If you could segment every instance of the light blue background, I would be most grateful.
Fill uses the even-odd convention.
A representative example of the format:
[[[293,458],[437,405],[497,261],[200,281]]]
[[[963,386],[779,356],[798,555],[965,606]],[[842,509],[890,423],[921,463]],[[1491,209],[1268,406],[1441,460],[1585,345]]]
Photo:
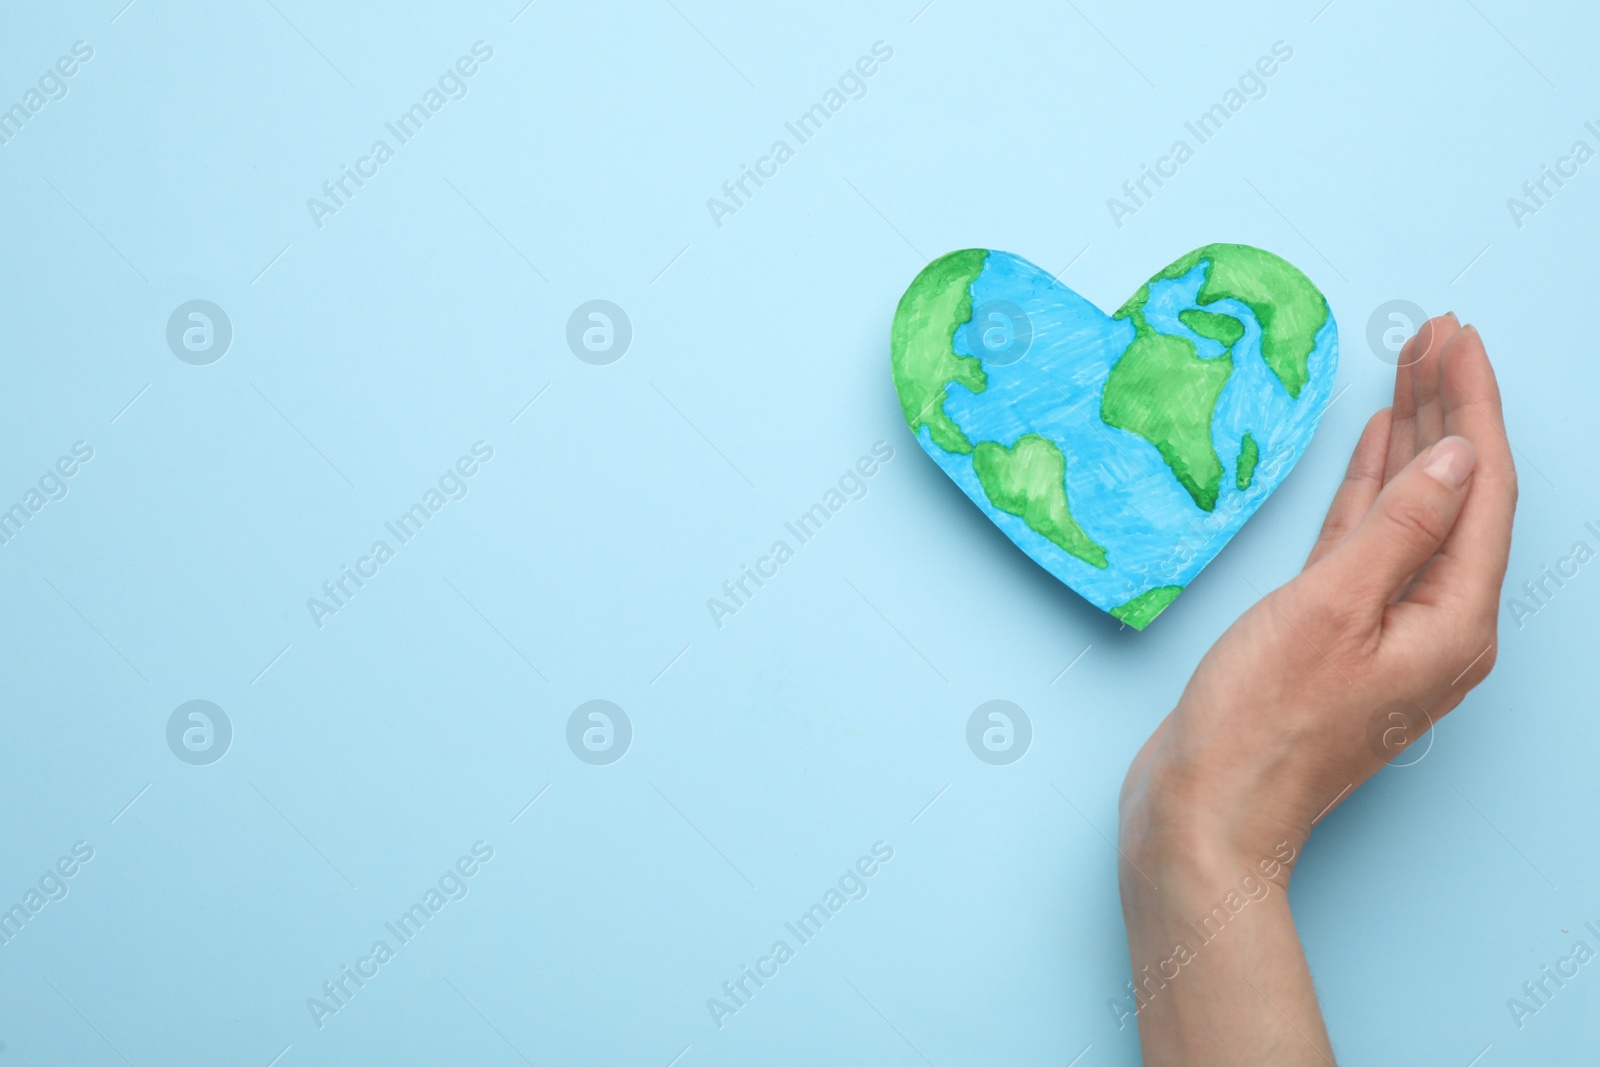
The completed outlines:
[[[95,56],[0,153],[3,346],[0,500],[14,502],[78,439],[96,456],[0,553],[5,741],[0,747],[0,901],[14,901],[78,839],[96,855],[0,954],[0,1064],[628,1063],[1135,1064],[1138,1044],[1106,1008],[1128,977],[1111,848],[1122,771],[1214,638],[1257,594],[1296,573],[1363,422],[1388,396],[1393,372],[1364,345],[1369,315],[1397,297],[1477,323],[1500,369],[1524,486],[1508,585],[1540,577],[1600,516],[1592,443],[1597,373],[1589,334],[1600,163],[1591,163],[1519,230],[1505,202],[1599,118],[1592,8],[1500,0],[1126,6],[1093,0],[1001,10],[961,1],[716,6],[703,0],[367,5],[99,0],[8,8],[0,35],[0,102],[9,105],[80,38]],[[1173,257],[1212,240],[1258,244],[1299,264],[1329,296],[1344,339],[1336,400],[1299,469],[1148,633],[1124,631],[1031,564],[920,451],[903,424],[887,370],[887,330],[896,299],[929,255],[972,246],[1016,250],[1108,309]],[[1294,881],[1296,911],[1336,1045],[1348,1063],[1532,1064],[1567,1061],[1600,1032],[1600,969],[1587,968],[1519,1032],[1505,1003],[1600,917],[1592,663],[1600,564],[1591,564],[1520,630],[1504,612],[1498,671],[1442,727],[1421,764],[1386,771],[1319,826]],[[720,1031],[705,1003],[878,839],[896,850],[870,886]],[[480,838],[496,857],[345,1009],[317,1030],[304,1004]],[[319,631],[304,604],[479,439],[496,458]],[[320,231],[304,204],[480,38],[495,58]],[[1295,56],[1148,205],[1116,227],[1105,203],[1280,39]],[[880,439],[896,457],[721,630],[705,604]],[[714,224],[705,203],[881,39],[895,56],[735,215]],[[196,697],[225,707],[236,735],[220,763],[193,768],[165,747],[166,717]],[[1035,738],[1020,763],[990,767],[965,747],[967,715],[995,697],[1027,709]],[[220,363],[190,367],[165,346],[168,314],[196,297],[225,307],[236,335]],[[594,297],[626,308],[635,340],[620,363],[591,367],[566,349],[567,316]],[[620,763],[591,767],[565,745],[567,715],[594,697],[626,708],[635,738]]]

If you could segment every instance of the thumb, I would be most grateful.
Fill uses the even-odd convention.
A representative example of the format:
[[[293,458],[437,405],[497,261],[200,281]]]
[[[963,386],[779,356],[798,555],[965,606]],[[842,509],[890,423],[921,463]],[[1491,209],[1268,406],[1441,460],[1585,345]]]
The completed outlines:
[[[1338,587],[1369,595],[1383,602],[1391,598],[1436,552],[1453,527],[1463,505],[1477,456],[1473,445],[1461,436],[1448,436],[1417,456],[1385,486],[1368,512],[1344,542],[1327,559],[1328,569]]]

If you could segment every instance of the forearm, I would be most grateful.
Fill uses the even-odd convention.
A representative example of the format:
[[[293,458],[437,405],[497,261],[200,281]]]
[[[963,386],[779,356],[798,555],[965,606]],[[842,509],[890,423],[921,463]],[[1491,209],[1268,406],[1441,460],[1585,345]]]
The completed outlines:
[[[1289,853],[1242,862],[1142,854],[1124,860],[1121,873],[1123,906],[1129,941],[1138,1025],[1146,1067],[1327,1067],[1334,1062],[1309,972],[1290,911],[1286,893]]]
[[[1478,333],[1447,316],[1430,320],[1408,344],[1395,381],[1394,405],[1368,422],[1304,571],[1247,610],[1200,661],[1181,698],[1133,759],[1119,801],[1120,880],[1135,988],[1118,1018],[1124,1025],[1136,1010],[1145,1060],[1152,1067],[1333,1067],[1334,1060],[1286,896],[1290,870],[1317,820],[1373,774],[1414,737],[1411,727],[1448,713],[1493,667],[1498,607],[1516,500],[1516,475],[1493,372]]]

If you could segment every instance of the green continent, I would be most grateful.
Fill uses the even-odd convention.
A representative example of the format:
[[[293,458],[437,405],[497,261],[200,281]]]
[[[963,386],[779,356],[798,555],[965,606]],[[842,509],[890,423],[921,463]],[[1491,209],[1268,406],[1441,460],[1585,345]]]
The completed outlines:
[[[1112,615],[1133,628],[1141,631],[1175,599],[1184,589],[1180,586],[1161,586],[1153,588],[1125,603],[1110,610]]]
[[[1178,316],[1181,322],[1199,335],[1218,342],[1226,349],[1230,349],[1243,337],[1245,330],[1244,325],[1234,316],[1209,312],[1196,309],[1184,309]]]
[[[1252,483],[1254,471],[1259,459],[1259,446],[1253,437],[1249,432],[1245,432],[1242,437],[1240,454],[1237,462],[1236,477],[1236,486],[1241,491],[1247,490]]]
[[[1203,264],[1206,272],[1196,300],[1202,306],[1231,298],[1247,306],[1260,324],[1262,358],[1294,398],[1309,380],[1308,360],[1330,311],[1323,296],[1301,272],[1278,257],[1247,245],[1211,244],[1191,252],[1162,270],[1132,296],[1114,317],[1133,321],[1136,338],[1111,370],[1102,396],[1101,418],[1109,424],[1141,436],[1154,445],[1201,510],[1214,510],[1224,472],[1211,438],[1211,423],[1216,403],[1232,369],[1231,348],[1243,335],[1243,325],[1236,317],[1191,309],[1180,312],[1179,319],[1198,334],[1218,341],[1231,350],[1215,360],[1201,359],[1192,340],[1157,333],[1143,312],[1153,283],[1181,278]],[[1241,480],[1253,475],[1254,460],[1248,473],[1237,474]]]
[[[915,435],[927,425],[932,441],[948,452],[967,454],[974,450],[970,441],[943,410],[948,384],[960,383],[975,393],[984,391],[988,383],[979,358],[958,355],[952,347],[956,331],[972,319],[971,286],[981,272],[989,251],[974,249],[949,253],[933,261],[919,273],[899,301],[891,331],[892,372],[906,421]]]
[[[1227,298],[1234,298],[1251,309],[1262,330],[1261,349],[1263,359],[1294,399],[1309,379],[1308,359],[1316,344],[1316,336],[1330,316],[1327,302],[1315,285],[1295,267],[1275,255],[1249,246],[1230,244],[1212,244],[1190,254],[1209,261],[1210,267],[1196,299],[1203,306]]]
[[[1110,371],[1102,394],[1101,417],[1107,424],[1137,434],[1156,447],[1176,478],[1203,511],[1213,511],[1220,491],[1223,469],[1212,440],[1211,425],[1214,409],[1233,368],[1231,353],[1214,359],[1202,359],[1191,339],[1157,333],[1147,322],[1141,301],[1127,305],[1116,316],[1132,318],[1137,335]]]
[[[1218,243],[1202,247],[1177,260],[1152,278],[1115,315],[1124,319],[1145,305],[1152,282],[1181,278],[1203,262],[1209,263],[1206,276],[1196,297],[1202,307],[1230,297],[1249,307],[1262,329],[1262,359],[1283,384],[1291,397],[1296,399],[1309,378],[1308,359],[1315,346],[1316,336],[1329,318],[1329,308],[1323,295],[1302,272],[1277,256],[1250,246]],[[1201,335],[1210,337],[1186,317],[1187,313],[1180,313],[1180,319]]]
[[[1098,568],[1108,567],[1105,548],[1097,543],[1079,526],[1070,513],[1065,486],[1065,457],[1054,443],[1035,433],[1021,436],[1011,450],[993,441],[981,441],[973,452],[974,470],[989,500],[1000,510],[1021,517],[1029,527],[1067,552]]]
[[[1146,283],[1114,314],[1114,318],[1126,318],[1141,310],[1148,299],[1151,285],[1158,281],[1179,279],[1186,275],[1199,264],[1207,249],[1203,248],[1194,251],[1177,260],[1159,272]]]

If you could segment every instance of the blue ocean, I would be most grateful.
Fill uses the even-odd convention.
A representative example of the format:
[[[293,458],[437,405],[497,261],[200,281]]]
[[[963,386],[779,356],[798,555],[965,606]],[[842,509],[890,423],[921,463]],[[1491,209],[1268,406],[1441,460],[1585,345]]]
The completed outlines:
[[[1309,381],[1294,399],[1261,357],[1261,327],[1248,307],[1230,298],[1207,305],[1204,310],[1232,315],[1245,325],[1245,335],[1232,349],[1233,371],[1220,395],[1211,423],[1212,442],[1226,472],[1214,511],[1204,512],[1177,480],[1153,443],[1105,423],[1099,413],[1107,376],[1136,336],[1132,322],[1113,318],[1024,258],[995,250],[971,288],[974,307],[1005,300],[1023,309],[1032,331],[1025,356],[1012,362],[989,361],[982,344],[975,353],[966,329],[956,331],[954,351],[983,358],[988,387],[978,394],[957,383],[948,387],[945,411],[972,441],[991,440],[1011,448],[1022,435],[1035,432],[1057,443],[1066,458],[1066,489],[1072,516],[1108,553],[1104,570],[1078,559],[990,503],[973,470],[972,456],[949,453],[931,443],[926,427],[919,434],[924,447],[979,507],[1039,564],[1106,611],[1156,587],[1188,585],[1282,481],[1306,447],[1329,400],[1337,364],[1337,328],[1331,316],[1319,332],[1308,363]],[[1181,311],[1194,308],[1208,265],[1203,262],[1181,278],[1154,282],[1144,312],[1156,331],[1193,340],[1202,359],[1223,356],[1221,343],[1198,335],[1178,319]],[[1238,490],[1233,475],[1247,431],[1259,445],[1259,460],[1248,489]]]

